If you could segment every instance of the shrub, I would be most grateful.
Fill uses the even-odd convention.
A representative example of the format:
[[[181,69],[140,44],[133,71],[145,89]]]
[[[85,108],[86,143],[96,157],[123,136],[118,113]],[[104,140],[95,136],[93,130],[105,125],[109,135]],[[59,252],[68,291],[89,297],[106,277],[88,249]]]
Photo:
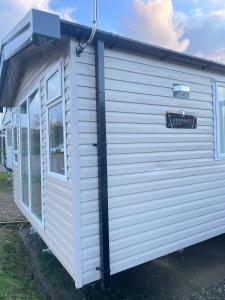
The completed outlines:
[[[0,186],[8,186],[12,185],[13,179],[13,174],[10,172],[4,172],[0,173]]]

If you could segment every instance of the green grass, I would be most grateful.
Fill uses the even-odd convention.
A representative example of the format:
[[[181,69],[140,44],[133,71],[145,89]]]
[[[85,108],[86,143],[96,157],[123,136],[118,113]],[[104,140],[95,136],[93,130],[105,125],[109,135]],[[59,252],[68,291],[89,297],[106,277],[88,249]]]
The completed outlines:
[[[12,191],[13,177],[13,176],[12,172],[0,172],[0,187],[1,191],[5,191],[8,192]]]
[[[0,299],[19,300],[41,300],[46,298],[43,294],[38,287],[37,283],[34,278],[33,273],[30,262],[24,250],[24,246],[22,241],[15,231],[15,230],[3,228],[0,227]]]

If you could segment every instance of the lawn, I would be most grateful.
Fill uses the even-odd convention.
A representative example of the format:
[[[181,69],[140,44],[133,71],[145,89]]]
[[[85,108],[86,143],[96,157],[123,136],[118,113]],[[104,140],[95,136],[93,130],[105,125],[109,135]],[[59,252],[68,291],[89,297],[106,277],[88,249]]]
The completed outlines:
[[[49,299],[58,300],[142,300],[155,300],[182,299],[203,300],[225,299],[225,286],[224,277],[225,260],[223,252],[225,240],[225,237],[215,239],[209,242],[189,249],[185,255],[177,253],[148,264],[123,272],[112,277],[113,288],[106,293],[101,290],[99,282],[89,285],[79,290],[75,289],[73,280],[64,269],[53,255],[41,251],[47,247],[36,234],[29,234],[29,227],[10,227],[2,226],[0,229],[0,300],[45,300]]]
[[[12,172],[0,172],[0,191],[8,192],[12,192],[12,188],[13,176]]]
[[[0,230],[0,299],[13,299],[20,300],[47,299],[42,292],[39,287],[33,275],[33,271],[29,260],[22,241],[15,230],[15,229],[1,227]]]

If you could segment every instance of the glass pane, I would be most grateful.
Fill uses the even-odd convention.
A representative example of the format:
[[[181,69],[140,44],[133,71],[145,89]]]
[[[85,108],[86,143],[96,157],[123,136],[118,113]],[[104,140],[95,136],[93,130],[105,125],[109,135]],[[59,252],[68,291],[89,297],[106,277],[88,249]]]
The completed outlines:
[[[18,150],[17,135],[17,127],[14,127],[13,130],[13,139],[14,151],[17,151]]]
[[[41,185],[41,162],[40,139],[40,103],[38,95],[38,90],[29,99],[30,107],[29,105],[30,111],[30,165],[31,171],[30,169],[31,183],[31,210],[34,215],[41,220],[42,218],[42,208]]]
[[[21,178],[22,196],[22,200],[24,204],[28,207],[29,207],[29,187],[28,166],[28,123],[27,108],[27,104],[26,102],[21,105],[20,110],[20,124],[21,128],[20,133],[21,153]]]
[[[219,108],[219,125],[220,143],[220,153],[225,153],[225,87],[221,86],[219,86],[217,90],[217,95],[219,103],[218,102]]]
[[[14,125],[16,122],[16,113],[15,110],[12,114],[12,121]]]
[[[53,75],[53,76],[48,79],[47,82],[47,99],[50,100],[55,99],[61,96],[61,79],[60,72],[58,69]]]
[[[225,88],[221,86],[218,86],[217,93],[218,101],[224,101],[225,99]]]
[[[13,130],[13,147],[14,155],[13,153],[14,157],[14,162],[18,162],[18,152],[17,154],[18,149],[17,134],[17,127],[14,127]]]
[[[11,128],[7,128],[7,147],[12,147],[12,129]]]
[[[64,174],[65,170],[64,161],[64,147],[63,126],[63,108],[62,101],[49,109],[49,151],[50,171],[52,172],[60,174]]]

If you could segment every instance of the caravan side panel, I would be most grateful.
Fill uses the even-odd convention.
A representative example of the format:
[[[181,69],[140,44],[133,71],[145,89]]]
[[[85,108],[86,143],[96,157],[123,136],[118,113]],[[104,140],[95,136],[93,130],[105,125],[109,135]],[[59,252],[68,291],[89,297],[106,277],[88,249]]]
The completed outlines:
[[[207,239],[225,232],[225,203],[224,199],[225,167],[225,162],[214,160],[213,96],[213,78],[219,78],[225,81],[225,77],[203,71],[196,68],[167,62],[129,52],[108,49],[105,54],[106,74],[107,137],[108,149],[109,200],[111,272],[115,273],[148,261],[177,250]],[[198,125],[197,129],[167,129],[165,116],[167,111],[186,111],[197,115]],[[190,99],[179,99],[173,97],[173,86],[177,83],[188,85],[191,89]],[[97,203],[92,201],[92,205],[97,207]]]
[[[33,90],[36,85],[40,87],[41,118],[42,154],[43,191],[43,211],[44,223],[43,227],[31,217],[27,210],[21,202],[20,191],[21,184],[20,179],[20,165],[14,166],[14,185],[15,201],[25,216],[31,223],[55,255],[75,280],[74,259],[74,239],[73,216],[73,206],[72,183],[71,175],[72,173],[71,146],[71,134],[70,87],[70,57],[68,44],[64,41],[62,47],[54,50],[54,55],[45,55],[36,59],[29,63],[24,75],[21,80],[16,100],[15,105],[19,105],[22,101],[26,99]],[[67,168],[67,178],[65,182],[58,180],[48,175],[47,142],[47,124],[46,95],[44,85],[44,79],[49,73],[54,65],[62,58],[64,62],[63,66],[64,72],[65,112],[66,128]]]
[[[80,166],[80,186],[81,208],[81,230],[82,262],[83,284],[85,284],[100,279],[100,271],[95,269],[100,266],[99,228],[98,195],[98,168],[97,145],[96,103],[95,72],[95,51],[93,47],[87,47],[80,57],[76,57],[75,52],[77,79],[77,106],[78,110],[79,144]]]

